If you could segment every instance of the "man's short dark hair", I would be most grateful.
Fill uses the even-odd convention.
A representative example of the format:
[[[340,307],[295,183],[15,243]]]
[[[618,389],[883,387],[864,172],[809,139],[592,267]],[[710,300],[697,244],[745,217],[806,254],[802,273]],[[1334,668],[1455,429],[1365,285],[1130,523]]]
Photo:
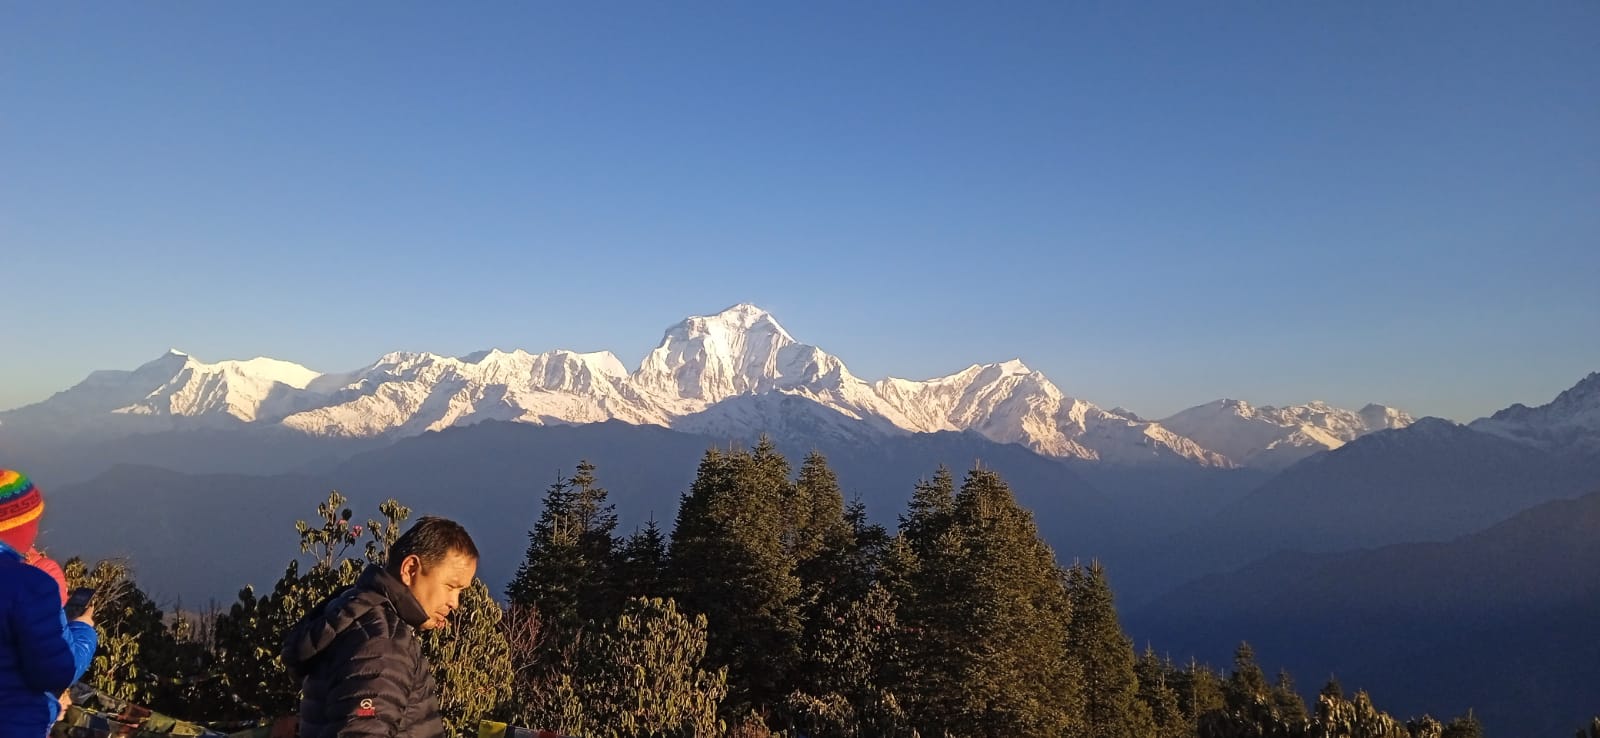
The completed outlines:
[[[402,563],[411,555],[418,555],[424,568],[431,568],[441,563],[453,551],[475,560],[479,559],[479,553],[473,541],[464,528],[453,520],[432,516],[423,516],[388,548],[385,568],[392,573],[398,574]]]

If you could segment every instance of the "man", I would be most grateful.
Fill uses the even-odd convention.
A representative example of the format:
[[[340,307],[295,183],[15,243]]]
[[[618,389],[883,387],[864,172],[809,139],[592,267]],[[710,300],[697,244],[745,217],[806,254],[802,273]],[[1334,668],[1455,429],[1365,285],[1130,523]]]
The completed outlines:
[[[420,649],[419,631],[446,627],[448,615],[459,607],[460,592],[472,584],[479,554],[467,532],[456,522],[436,517],[422,517],[391,546],[384,566],[368,565],[354,586],[313,609],[286,637],[281,658],[302,685],[299,738],[344,738],[371,736],[385,738],[444,738],[444,726],[438,711],[435,681]]]
[[[62,606],[62,586],[49,571],[30,564],[30,553],[35,562],[47,562],[33,548],[44,506],[43,494],[24,474],[0,468],[0,738],[44,738],[64,710],[59,697],[87,671],[97,646],[92,607],[69,623]]]

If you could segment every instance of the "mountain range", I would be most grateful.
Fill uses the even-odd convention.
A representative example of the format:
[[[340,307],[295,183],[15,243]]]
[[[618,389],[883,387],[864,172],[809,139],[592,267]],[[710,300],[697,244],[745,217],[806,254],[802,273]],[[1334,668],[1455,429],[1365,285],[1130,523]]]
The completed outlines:
[[[1558,736],[1587,721],[1600,701],[1600,642],[1593,637],[1600,601],[1600,481],[1585,496],[1544,502],[1479,531],[1438,542],[1406,543],[1340,553],[1281,553],[1232,572],[1198,579],[1126,614],[1129,633],[1171,653],[1223,664],[1239,641],[1248,641],[1262,658],[1284,666],[1301,679],[1302,691],[1313,692],[1332,674],[1348,689],[1367,689],[1396,715],[1461,714],[1472,708],[1485,724],[1486,736]]]
[[[353,372],[319,373],[298,364],[265,357],[207,363],[176,349],[133,370],[103,370],[39,403],[0,413],[0,426],[23,435],[122,436],[140,432],[270,426],[313,438],[391,439],[490,420],[553,425],[619,421],[721,437],[792,433],[796,438],[823,435],[861,440],[916,433],[971,430],[995,442],[1020,444],[1043,455],[1129,466],[1164,464],[1277,469],[1375,431],[1404,427],[1413,421],[1404,411],[1373,404],[1353,412],[1318,402],[1276,409],[1221,399],[1155,422],[1068,395],[1043,374],[1016,360],[973,365],[948,376],[918,381],[891,377],[871,382],[853,375],[840,358],[793,338],[771,314],[744,303],[712,315],[690,317],[669,328],[656,348],[630,373],[612,352],[488,350],[458,357],[416,352],[392,352]]]
[[[1395,710],[1455,714],[1470,705],[1503,736],[1544,708],[1575,714],[1595,696],[1568,687],[1600,683],[1592,654],[1565,648],[1600,616],[1600,597],[1580,573],[1591,568],[1594,498],[1564,504],[1600,487],[1600,373],[1589,375],[1543,406],[1515,405],[1465,425],[1371,404],[1353,412],[1318,402],[1279,408],[1219,399],[1155,421],[1071,396],[1019,360],[980,364],[931,380],[859,379],[835,356],[796,340],[766,311],[739,305],[675,324],[633,372],[611,353],[486,351],[460,357],[395,352],[355,371],[329,374],[270,358],[206,363],[176,350],[133,370],[102,370],[40,403],[0,413],[0,466],[25,469],[48,490],[51,508],[41,540],[54,551],[93,557],[126,556],[152,593],[193,603],[227,597],[244,583],[269,586],[292,551],[289,531],[335,488],[364,516],[386,497],[462,520],[480,537],[486,582],[498,590],[514,570],[545,486],[582,459],[594,461],[627,532],[653,516],[666,530],[704,449],[771,436],[792,461],[818,449],[876,521],[893,526],[915,483],[940,467],[996,469],[1007,479],[1061,560],[1099,558],[1111,573],[1131,633],[1182,660],[1192,653],[1219,664],[1239,639],[1252,640],[1267,665],[1289,665],[1310,693],[1329,670],[1395,697]],[[1384,675],[1403,675],[1428,688],[1410,688]],[[1516,587],[1551,585],[1536,596]]]

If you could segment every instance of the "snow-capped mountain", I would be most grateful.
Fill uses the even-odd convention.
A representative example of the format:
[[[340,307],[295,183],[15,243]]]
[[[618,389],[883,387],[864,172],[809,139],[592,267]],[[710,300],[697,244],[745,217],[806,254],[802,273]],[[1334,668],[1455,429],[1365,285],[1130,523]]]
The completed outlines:
[[[489,419],[536,423],[582,423],[618,419],[637,424],[666,424],[668,417],[658,403],[640,395],[628,385],[626,369],[611,352],[581,353],[559,350],[538,354],[492,350],[457,358],[427,353],[392,353],[357,371],[318,383],[336,387],[322,404],[281,418],[283,426],[317,435],[364,437],[387,434],[410,435]]]
[[[1017,359],[997,364],[974,365],[956,374],[920,382],[888,377],[873,386],[879,396],[902,414],[916,431],[973,430],[995,441],[1018,443],[1048,455],[1121,463],[1185,460],[1211,466],[1231,466],[1233,462],[1149,422],[1103,410],[1093,404],[1065,395],[1041,373],[1031,370]]]
[[[668,329],[659,346],[648,354],[629,380],[640,394],[661,400],[673,416],[681,417],[705,411],[723,401],[740,396],[776,393],[806,397],[853,420],[862,420],[886,430],[891,428],[919,430],[895,409],[885,406],[870,384],[852,375],[841,360],[817,347],[797,342],[770,314],[754,306],[742,303],[712,316],[693,316]],[[751,405],[739,412],[749,413]]]
[[[1357,411],[1341,409],[1320,401],[1280,408],[1269,406],[1255,407],[1241,400],[1223,399],[1188,409],[1159,421],[1161,426],[1243,465],[1261,468],[1282,468],[1313,454],[1333,449],[1374,431],[1407,427],[1414,421],[1408,413],[1372,403]]]
[[[631,374],[612,353],[486,351],[459,357],[413,352],[393,352],[354,372],[323,374],[292,363],[263,358],[207,364],[175,351],[132,371],[102,371],[41,403],[0,414],[5,426],[124,432],[222,423],[268,425],[310,435],[346,438],[399,437],[492,419],[539,424],[576,424],[615,420],[725,436],[826,434],[835,438],[864,438],[922,432],[969,431],[1002,443],[1017,443],[1047,455],[1122,464],[1177,463],[1229,468],[1281,449],[1325,450],[1377,427],[1400,427],[1411,420],[1404,414],[1371,405],[1357,414],[1317,404],[1287,408],[1201,413],[1207,405],[1155,423],[1120,409],[1109,411],[1063,392],[1045,376],[1017,360],[972,366],[948,376],[919,381],[891,378],[872,383],[854,376],[839,358],[795,339],[765,310],[743,303],[712,315],[690,317],[667,329],[658,345]]]
[[[1552,450],[1567,450],[1588,453],[1600,453],[1600,371],[1589,375],[1545,405],[1531,408],[1519,403],[1469,424],[1471,428]]]
[[[111,370],[95,371],[79,384],[40,403],[1,414],[7,424],[39,424],[61,432],[102,429],[105,424],[165,428],[181,423],[191,426],[274,421],[314,400],[317,392],[307,389],[322,375],[301,365],[264,357],[206,363],[175,349],[131,371]]]

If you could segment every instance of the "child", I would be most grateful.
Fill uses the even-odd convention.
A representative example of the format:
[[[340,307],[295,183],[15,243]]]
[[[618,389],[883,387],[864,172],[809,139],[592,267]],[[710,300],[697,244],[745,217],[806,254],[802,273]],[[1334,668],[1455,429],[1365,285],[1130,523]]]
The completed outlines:
[[[29,564],[26,552],[32,552],[44,503],[41,492],[27,477],[15,471],[0,469],[0,738],[44,738],[63,711],[59,696],[86,672],[98,643],[91,609],[69,622],[63,609],[65,586],[52,573]],[[51,561],[47,566],[60,571]]]

